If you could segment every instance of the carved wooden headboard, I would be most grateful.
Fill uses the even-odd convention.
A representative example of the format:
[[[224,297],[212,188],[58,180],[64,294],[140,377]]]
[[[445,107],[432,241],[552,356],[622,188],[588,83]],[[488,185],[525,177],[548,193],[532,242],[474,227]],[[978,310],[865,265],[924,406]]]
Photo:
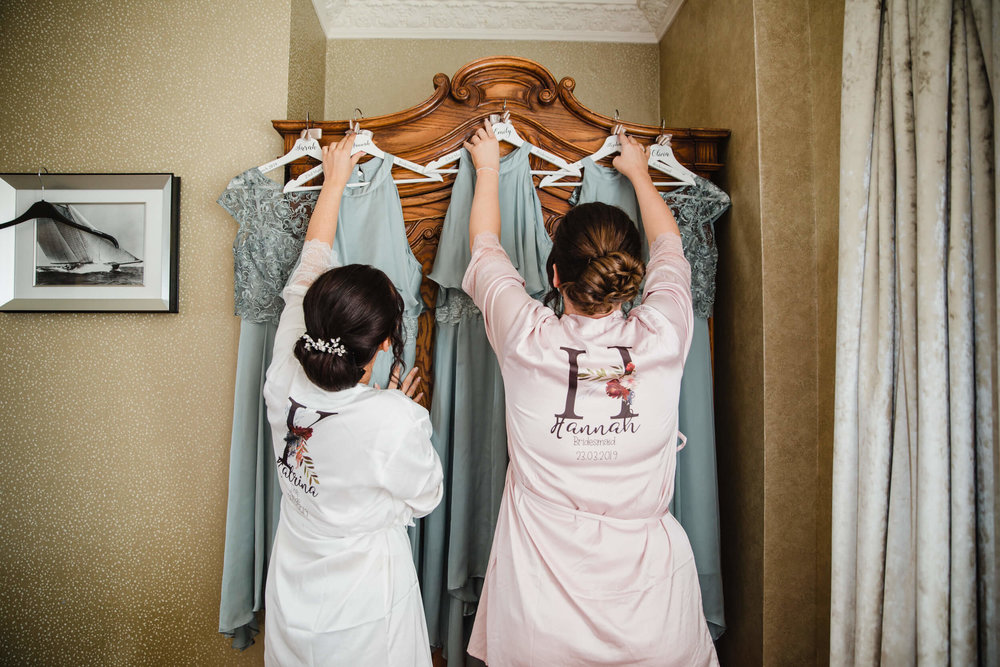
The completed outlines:
[[[488,114],[509,110],[511,122],[526,141],[573,161],[595,152],[616,123],[613,118],[594,113],[578,101],[573,93],[575,81],[567,76],[557,83],[547,69],[530,60],[514,57],[492,57],[473,61],[459,70],[450,80],[444,73],[433,77],[434,93],[426,101],[407,110],[361,120],[362,129],[371,130],[379,148],[422,165],[461,146]],[[443,183],[433,182],[399,185],[406,231],[413,253],[424,269],[423,296],[428,308],[433,308],[438,287],[425,276],[432,268],[454,177],[447,174]],[[684,166],[708,179],[722,168],[720,155],[730,131],[718,129],[677,129],[635,124],[619,119],[629,134],[649,144],[661,133],[671,134],[674,154]],[[417,363],[425,377],[425,405],[430,405],[434,319],[432,310],[421,315],[417,341]],[[549,230],[568,209],[569,187],[546,188],[537,190]],[[272,125],[283,136],[285,152],[291,149],[307,121],[275,120]],[[323,130],[322,145],[336,140],[348,130],[349,119],[310,123]],[[309,157],[288,164],[286,178],[294,178],[317,163]],[[552,167],[532,157],[532,167],[545,169]],[[410,173],[397,168],[400,176]]]

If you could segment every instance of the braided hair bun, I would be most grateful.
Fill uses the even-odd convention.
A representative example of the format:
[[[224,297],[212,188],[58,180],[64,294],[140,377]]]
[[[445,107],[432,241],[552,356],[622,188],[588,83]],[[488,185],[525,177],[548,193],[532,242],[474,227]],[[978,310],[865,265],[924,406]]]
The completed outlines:
[[[624,211],[616,207],[601,203],[587,203],[575,207],[568,212],[556,229],[553,239],[553,247],[547,263],[548,282],[553,285],[554,267],[558,267],[560,286],[558,290],[553,286],[544,298],[548,306],[557,300],[560,292],[583,314],[592,315],[605,313],[635,298],[645,274],[645,266],[641,259],[641,240],[636,226]]]

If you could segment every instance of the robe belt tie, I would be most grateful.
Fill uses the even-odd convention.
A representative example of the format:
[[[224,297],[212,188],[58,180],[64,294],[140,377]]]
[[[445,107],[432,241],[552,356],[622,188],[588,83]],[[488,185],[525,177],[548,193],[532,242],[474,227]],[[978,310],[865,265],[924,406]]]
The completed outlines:
[[[567,506],[542,497],[518,480],[514,475],[509,473],[509,483],[513,483],[512,490],[515,503],[522,498],[530,504],[536,504],[557,512],[588,520],[602,522],[609,525],[624,528],[635,528],[647,524],[655,524],[660,522],[669,515],[669,511],[665,509],[662,513],[646,517],[623,518],[593,513]]]

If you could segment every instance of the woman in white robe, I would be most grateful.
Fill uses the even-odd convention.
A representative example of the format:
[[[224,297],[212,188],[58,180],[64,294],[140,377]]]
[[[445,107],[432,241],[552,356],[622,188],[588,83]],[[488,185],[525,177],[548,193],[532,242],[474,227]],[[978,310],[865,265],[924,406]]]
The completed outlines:
[[[365,386],[378,350],[392,351],[397,361],[401,356],[402,301],[385,274],[372,267],[353,265],[338,268],[332,249],[341,194],[360,153],[351,158],[352,135],[343,140],[324,148],[325,183],[308,227],[302,258],[283,293],[284,302],[264,391],[282,494],[280,519],[269,565],[266,592],[265,659],[266,665],[422,666],[431,664],[426,624],[406,527],[435,508],[442,496],[442,469],[430,440],[431,428],[427,411],[410,398],[417,384],[412,372],[403,383],[403,391]]]

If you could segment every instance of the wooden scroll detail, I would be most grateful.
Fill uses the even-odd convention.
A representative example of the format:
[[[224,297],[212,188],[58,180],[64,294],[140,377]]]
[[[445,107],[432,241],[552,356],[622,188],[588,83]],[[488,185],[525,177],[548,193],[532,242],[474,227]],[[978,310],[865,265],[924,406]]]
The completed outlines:
[[[483,59],[471,62],[458,71],[452,79],[452,95],[454,99],[471,107],[478,107],[501,99],[512,113],[516,107],[533,111],[544,105],[551,105],[557,98],[556,81],[546,69],[537,63],[522,58],[506,57]]]
[[[510,111],[510,120],[525,140],[560,155],[572,163],[598,149],[615,124],[615,119],[593,112],[578,101],[573,92],[575,81],[568,76],[557,82],[548,70],[532,60],[506,56],[480,59],[463,66],[451,79],[441,72],[433,77],[434,92],[422,103],[397,113],[361,119],[360,126],[373,132],[376,144],[387,152],[423,164],[460,147],[489,114]],[[399,189],[408,242],[426,274],[420,290],[429,310],[420,317],[417,344],[417,364],[426,380],[424,404],[430,406],[433,361],[434,307],[438,287],[426,278],[432,267],[455,176],[446,175],[443,183],[400,184]],[[672,135],[672,148],[679,161],[698,175],[710,178],[723,168],[721,155],[730,131],[718,129],[686,128],[662,128],[621,121],[629,133],[647,144],[664,132]],[[538,189],[547,228],[550,232],[569,208],[570,187]],[[272,125],[283,136],[285,153],[306,126],[306,121],[275,120]],[[349,119],[311,123],[323,130],[322,144],[337,140],[349,128]],[[286,180],[298,176],[316,163],[305,157],[286,166]],[[532,156],[532,168],[550,169],[548,164]],[[393,175],[402,178],[413,173],[396,167]]]

